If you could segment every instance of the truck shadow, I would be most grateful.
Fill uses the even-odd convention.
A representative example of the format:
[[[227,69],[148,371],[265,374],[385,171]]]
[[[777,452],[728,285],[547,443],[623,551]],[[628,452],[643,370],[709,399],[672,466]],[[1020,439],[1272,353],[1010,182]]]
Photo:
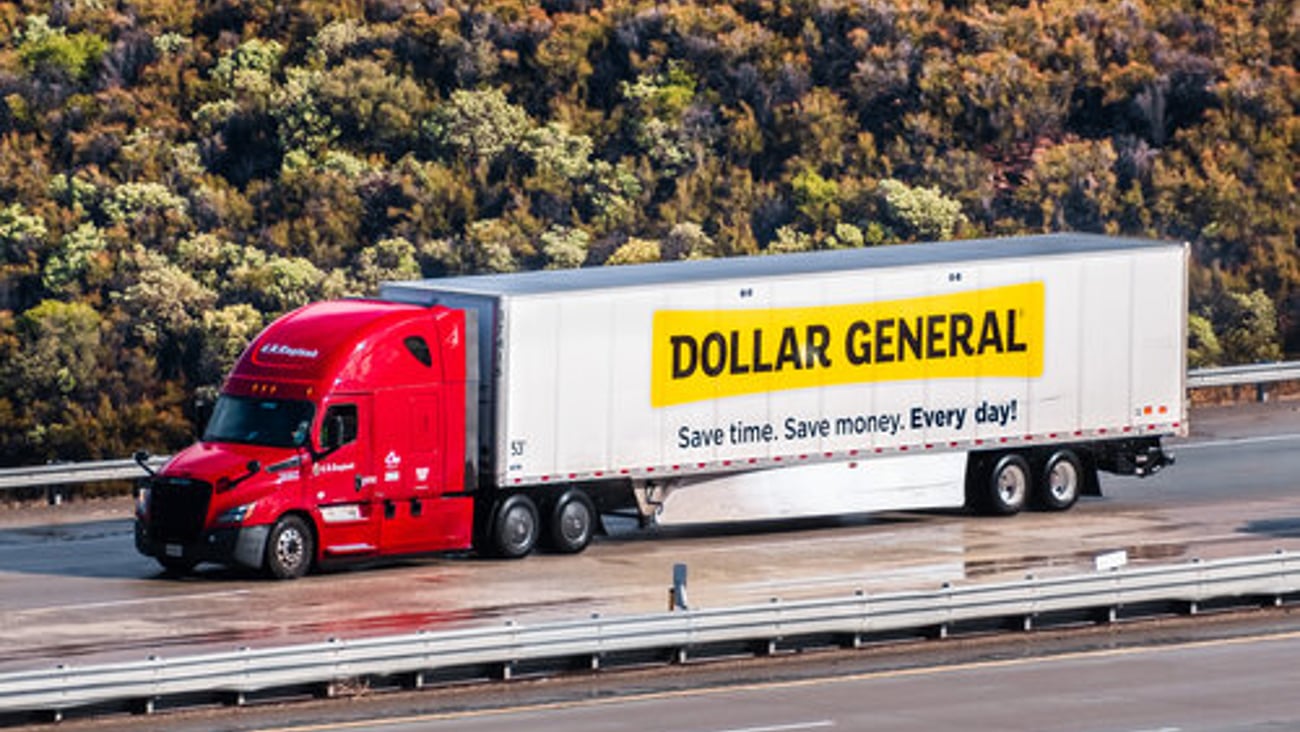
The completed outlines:
[[[1253,520],[1244,524],[1238,531],[1244,533],[1281,539],[1300,539],[1300,517],[1290,517],[1288,518],[1264,519]]]
[[[775,519],[718,523],[687,524],[638,528],[635,519],[620,517],[605,517],[606,532],[595,540],[602,544],[637,544],[645,542],[712,540],[727,537],[777,535],[870,526],[888,527],[918,523],[940,515],[961,515],[956,512],[934,512],[860,514],[856,515]]]
[[[140,578],[155,572],[157,565],[135,552],[131,519],[107,519],[90,521],[24,525],[0,528],[0,573],[9,573],[107,579]]]

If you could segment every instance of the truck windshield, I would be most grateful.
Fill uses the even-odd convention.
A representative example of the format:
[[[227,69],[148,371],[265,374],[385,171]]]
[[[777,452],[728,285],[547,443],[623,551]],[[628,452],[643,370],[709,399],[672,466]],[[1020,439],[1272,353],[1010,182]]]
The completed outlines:
[[[297,447],[305,442],[314,413],[314,407],[311,402],[299,400],[281,400],[221,395],[218,400],[203,437],[206,442],[233,442],[275,447]]]

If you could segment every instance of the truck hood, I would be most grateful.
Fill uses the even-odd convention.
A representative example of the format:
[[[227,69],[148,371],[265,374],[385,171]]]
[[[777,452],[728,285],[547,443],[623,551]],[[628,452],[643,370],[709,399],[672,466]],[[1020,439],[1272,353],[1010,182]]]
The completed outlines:
[[[258,461],[264,469],[269,465],[294,457],[298,452],[293,448],[265,447],[245,444],[201,442],[190,446],[176,454],[160,471],[160,475],[206,481],[214,484],[223,477],[232,480],[242,477],[247,473],[247,464],[252,460]]]

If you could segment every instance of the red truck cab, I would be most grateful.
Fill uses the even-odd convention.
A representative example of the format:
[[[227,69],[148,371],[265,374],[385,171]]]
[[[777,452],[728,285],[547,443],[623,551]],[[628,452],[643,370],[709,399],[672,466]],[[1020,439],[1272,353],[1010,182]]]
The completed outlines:
[[[203,561],[243,565],[282,579],[300,576],[316,564],[389,555],[463,549],[471,546],[474,518],[472,460],[467,460],[466,400],[477,391],[467,377],[466,313],[458,310],[367,300],[346,300],[309,304],[275,321],[247,348],[225,383],[201,441],[176,454],[142,489],[136,517],[136,547],[174,573],[186,571]]]

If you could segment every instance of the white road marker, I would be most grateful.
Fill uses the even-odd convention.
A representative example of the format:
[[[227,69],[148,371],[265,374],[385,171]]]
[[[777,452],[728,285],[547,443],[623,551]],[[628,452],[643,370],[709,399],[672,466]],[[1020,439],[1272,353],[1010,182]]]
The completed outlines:
[[[808,722],[745,728],[735,728],[720,730],[713,730],[709,732],[797,732],[801,730],[807,730],[831,727],[836,726],[833,720],[818,720]]]

